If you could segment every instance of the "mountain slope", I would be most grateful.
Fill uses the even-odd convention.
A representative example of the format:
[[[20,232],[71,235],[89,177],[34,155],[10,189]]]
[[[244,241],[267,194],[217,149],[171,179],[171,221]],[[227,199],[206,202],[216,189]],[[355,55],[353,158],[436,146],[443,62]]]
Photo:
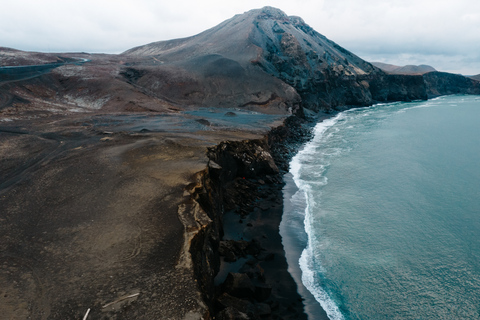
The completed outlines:
[[[468,78],[474,79],[472,80],[480,81],[480,74],[478,75],[471,76]]]
[[[169,79],[175,83],[183,82],[185,74],[190,73],[189,80],[198,87],[195,103],[219,105],[215,98],[226,99],[224,87],[229,87],[227,91],[236,93],[235,88],[241,88],[242,94],[232,95],[248,101],[239,105],[248,107],[263,101],[265,106],[280,101],[284,104],[277,104],[278,109],[284,107],[296,110],[300,99],[303,106],[315,111],[326,110],[344,105],[368,105],[377,101],[425,99],[422,79],[392,77],[323,36],[314,30],[298,17],[290,17],[278,9],[267,7],[237,15],[217,26],[193,37],[153,43],[131,49],[122,54],[128,59],[143,59],[143,66],[134,67],[145,71],[145,77],[137,78],[136,83],[160,94],[165,94],[164,88],[154,85],[149,85],[153,79],[148,76],[147,65],[161,60],[161,65],[157,69],[170,70]],[[193,96],[184,91],[178,92],[173,89],[177,101],[188,95],[190,100]],[[252,94],[253,87],[262,98],[255,99]],[[223,87],[216,85],[221,78]],[[273,83],[275,87],[269,87],[266,83]],[[295,103],[289,103],[293,97]]]

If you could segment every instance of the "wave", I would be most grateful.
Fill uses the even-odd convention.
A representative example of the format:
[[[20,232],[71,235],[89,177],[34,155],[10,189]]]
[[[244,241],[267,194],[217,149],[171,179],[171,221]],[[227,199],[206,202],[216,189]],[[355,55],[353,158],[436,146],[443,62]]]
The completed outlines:
[[[330,168],[330,163],[334,163],[338,157],[353,150],[357,147],[353,141],[357,141],[358,135],[369,134],[372,128],[378,127],[389,132],[390,119],[400,112],[408,112],[413,109],[428,108],[439,106],[452,106],[458,101],[458,97],[441,97],[427,101],[401,102],[375,105],[370,107],[351,109],[341,113],[316,125],[314,129],[314,136],[292,160],[290,164],[291,184],[296,191],[290,193],[291,211],[283,214],[289,217],[286,228],[292,228],[292,214],[299,221],[304,222],[296,225],[295,231],[289,231],[291,236],[302,238],[301,245],[297,250],[295,260],[288,261],[296,264],[299,274],[294,278],[308,290],[311,297],[309,301],[313,304],[321,306],[331,320],[344,320],[348,318],[347,309],[343,309],[349,302],[343,299],[342,295],[332,283],[333,287],[329,284],[328,273],[332,271],[323,267],[320,260],[325,251],[325,247],[319,247],[319,243],[327,243],[329,239],[321,239],[317,229],[319,225],[318,215],[321,210],[322,189],[328,184],[327,173]],[[475,97],[466,96],[461,98],[468,100],[476,101]],[[315,319],[315,315],[310,313],[312,319]],[[308,310],[308,304],[306,300],[306,307]]]
[[[318,193],[320,188],[329,183],[325,173],[330,164],[330,159],[338,157],[341,153],[350,151],[345,133],[356,134],[360,121],[365,124],[365,117],[370,117],[375,114],[371,122],[376,123],[384,118],[385,114],[378,110],[390,111],[405,107],[405,103],[395,102],[393,103],[383,103],[368,107],[350,109],[342,112],[331,118],[325,120],[315,126],[313,139],[306,144],[290,162],[290,172],[293,177],[293,181],[297,188],[296,194],[290,195],[289,201],[296,206],[289,215],[289,224],[288,228],[292,228],[292,214],[297,215],[296,219],[303,219],[302,226],[306,235],[304,245],[300,250],[301,253],[295,262],[299,265],[301,272],[301,281],[321,306],[331,320],[346,320],[337,304],[320,282],[318,272],[324,271],[315,254],[314,245],[317,240],[314,234],[312,208],[317,207],[317,203],[314,199],[314,193]],[[299,229],[297,225],[296,230],[298,235]]]
[[[307,236],[307,242],[306,247],[300,255],[299,265],[302,272],[302,283],[313,295],[327,314],[328,317],[333,320],[344,320],[343,315],[334,301],[322,287],[316,283],[315,270],[319,268],[314,263],[314,256],[312,252],[312,240],[313,238],[310,220],[310,208],[315,204],[311,196],[310,197],[312,185],[323,186],[329,181],[322,175],[328,164],[319,165],[309,165],[313,157],[318,153],[317,149],[323,140],[328,139],[329,135],[327,131],[333,127],[337,123],[346,119],[346,112],[342,112],[332,118],[323,121],[315,126],[314,131],[314,138],[304,146],[304,147],[292,160],[290,164],[290,172],[293,176],[293,180],[298,189],[296,193],[292,198],[305,200],[304,212],[300,213],[305,219],[304,224],[305,232]],[[302,173],[314,166],[316,174],[302,177]],[[331,155],[340,151],[335,150]]]

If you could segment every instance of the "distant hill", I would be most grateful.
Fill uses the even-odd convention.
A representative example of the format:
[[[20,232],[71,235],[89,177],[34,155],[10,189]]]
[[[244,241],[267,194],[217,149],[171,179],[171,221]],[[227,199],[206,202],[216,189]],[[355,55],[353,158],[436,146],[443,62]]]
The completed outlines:
[[[480,74],[472,76],[470,76],[468,77],[477,81],[480,81]]]
[[[415,65],[397,66],[395,65],[378,62],[372,62],[373,65],[383,70],[388,73],[395,74],[415,74],[415,75],[428,73],[429,72],[437,71],[436,69],[431,66],[427,65]]]

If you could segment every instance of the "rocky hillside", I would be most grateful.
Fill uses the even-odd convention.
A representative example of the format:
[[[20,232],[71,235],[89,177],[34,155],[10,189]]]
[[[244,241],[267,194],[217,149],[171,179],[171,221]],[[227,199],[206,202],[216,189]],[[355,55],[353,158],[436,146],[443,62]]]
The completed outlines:
[[[460,75],[441,72],[431,72],[423,75],[427,90],[427,93],[430,98],[442,95],[457,94],[480,94],[480,82]]]
[[[397,66],[395,65],[378,62],[372,62],[372,66],[373,65],[379,68],[388,73],[397,74],[405,74],[414,75],[425,74],[425,73],[437,71],[436,69],[431,66],[427,65],[415,65]]]
[[[197,103],[204,103],[213,99],[224,96],[223,86],[214,85],[222,75],[222,83],[237,92],[240,87],[242,92],[234,96],[245,101],[241,106],[262,105],[272,105],[272,102],[282,101],[284,106],[295,109],[298,101],[302,101],[303,106],[316,111],[329,109],[345,105],[368,105],[378,101],[425,99],[426,97],[422,79],[393,77],[341,47],[314,30],[298,17],[288,16],[280,10],[270,7],[267,7],[238,15],[213,28],[193,37],[153,43],[126,51],[123,55],[132,59],[149,59],[152,64],[159,60],[162,69],[176,70],[182,76],[177,76],[172,72],[170,81],[183,83],[185,74],[190,73],[189,81],[198,84],[195,80],[200,78],[202,90],[193,97],[186,92],[188,88],[182,88],[185,92],[176,92],[176,99],[194,98]],[[136,71],[146,74],[135,81],[142,84],[150,83],[147,66],[135,66]],[[282,91],[273,90],[262,81],[256,82],[257,79],[264,79],[277,84],[280,79]],[[150,84],[148,88],[164,93],[163,88]],[[252,88],[257,88],[262,97],[257,98],[251,93]],[[212,86],[216,90],[212,96]]]

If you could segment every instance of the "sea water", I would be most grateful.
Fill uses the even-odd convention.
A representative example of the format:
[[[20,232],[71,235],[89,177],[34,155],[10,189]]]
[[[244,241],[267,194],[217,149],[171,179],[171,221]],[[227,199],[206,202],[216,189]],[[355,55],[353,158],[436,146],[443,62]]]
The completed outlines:
[[[332,319],[480,319],[480,96],[454,95],[418,102],[381,104],[366,108],[350,109],[320,123],[315,128],[315,137],[292,159],[290,172],[296,191],[285,195],[290,204],[285,211],[281,229],[291,270],[300,265],[302,282]],[[300,245],[296,261],[292,261],[288,238]],[[310,318],[316,319],[315,314],[310,313]]]

